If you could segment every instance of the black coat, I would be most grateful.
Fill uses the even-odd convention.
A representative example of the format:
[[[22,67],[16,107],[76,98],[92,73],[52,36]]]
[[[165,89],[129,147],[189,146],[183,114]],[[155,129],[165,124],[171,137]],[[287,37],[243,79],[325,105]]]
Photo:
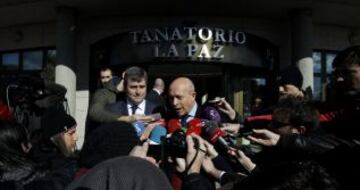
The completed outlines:
[[[3,180],[5,179],[0,179],[0,190],[62,190],[66,188],[68,184],[69,184],[73,181],[75,173],[77,169],[77,163],[74,161],[70,161],[65,163],[62,167],[52,171],[46,170],[46,168],[37,166],[31,166],[29,169],[19,168],[14,176],[13,174],[13,179]]]
[[[153,90],[149,91],[146,97],[146,100],[148,100],[162,106],[165,106],[166,102],[164,97],[154,90],[152,89]]]

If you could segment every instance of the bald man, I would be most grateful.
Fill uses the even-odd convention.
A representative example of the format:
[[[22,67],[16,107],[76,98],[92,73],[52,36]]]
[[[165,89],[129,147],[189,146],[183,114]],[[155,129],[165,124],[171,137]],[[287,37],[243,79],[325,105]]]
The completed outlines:
[[[203,118],[199,115],[201,115],[201,110],[195,100],[196,96],[196,93],[194,84],[189,78],[183,77],[179,77],[174,80],[170,85],[169,90],[169,97],[171,108],[170,112],[171,112],[170,116],[172,116],[168,119],[175,118],[179,118],[182,125],[182,126],[186,126],[189,121],[196,117],[197,118]]]
[[[173,110],[176,114],[178,118],[183,119],[187,122],[193,118],[198,115],[199,110],[198,109],[198,105],[195,100],[196,96],[196,93],[195,88],[193,82],[188,78],[184,77],[180,77],[176,79],[170,84],[169,91],[169,96],[170,104]]]

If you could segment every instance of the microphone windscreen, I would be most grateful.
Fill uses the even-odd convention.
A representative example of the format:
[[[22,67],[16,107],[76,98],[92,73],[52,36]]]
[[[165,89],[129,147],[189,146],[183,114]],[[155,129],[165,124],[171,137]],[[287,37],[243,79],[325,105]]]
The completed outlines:
[[[216,123],[212,121],[206,121],[204,125],[205,130],[207,134],[209,134],[213,133],[214,129],[215,131],[217,127],[218,128]]]
[[[214,143],[219,139],[219,137],[225,136],[224,135],[224,133],[218,126],[214,121],[209,121],[207,122],[206,122],[204,127],[205,129],[205,131],[210,139],[211,142]]]
[[[11,120],[13,116],[12,112],[11,111],[5,103],[2,103],[0,100],[0,119],[5,120]]]
[[[245,118],[243,128],[244,129],[240,130],[242,132],[247,131],[251,131],[252,129],[267,128],[272,120],[272,116],[270,113],[269,115],[251,116]]]
[[[206,106],[202,111],[202,117],[215,122],[218,123],[222,123],[222,121],[221,116],[219,112],[215,107],[211,106]]]
[[[181,124],[179,120],[177,119],[171,119],[168,121],[167,128],[168,132],[170,133],[174,133],[176,131],[181,129]]]
[[[247,122],[263,121],[272,121],[272,116],[270,113],[269,115],[265,115],[253,116],[246,117],[245,120]]]
[[[201,135],[202,129],[202,120],[198,119],[199,118],[195,118],[190,121],[189,120],[188,127],[186,133],[186,135],[191,135],[189,134],[194,133],[198,135]]]
[[[152,131],[149,138],[150,142],[150,144],[159,145],[161,142],[161,137],[166,136],[167,132],[167,130],[163,127],[159,125],[156,125]]]

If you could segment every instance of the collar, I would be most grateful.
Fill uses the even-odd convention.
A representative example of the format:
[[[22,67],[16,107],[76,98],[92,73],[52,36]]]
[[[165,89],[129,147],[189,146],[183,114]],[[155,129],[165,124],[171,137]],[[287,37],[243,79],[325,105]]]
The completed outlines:
[[[161,95],[161,93],[158,89],[154,88],[153,89],[154,91],[158,93],[158,95]]]
[[[141,103],[137,105],[137,108],[141,110],[145,110],[145,108],[146,100],[144,99]],[[134,104],[128,99],[127,100],[127,108],[130,109],[132,108]]]
[[[198,106],[196,102],[195,103],[191,110],[188,114],[190,117],[195,117]]]

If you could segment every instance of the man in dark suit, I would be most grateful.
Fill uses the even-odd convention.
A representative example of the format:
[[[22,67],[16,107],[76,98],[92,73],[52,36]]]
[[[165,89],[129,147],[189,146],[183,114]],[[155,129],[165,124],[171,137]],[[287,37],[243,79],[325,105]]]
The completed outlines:
[[[170,104],[172,108],[172,114],[169,115],[174,115],[180,119],[181,123],[183,126],[189,121],[199,115],[200,109],[198,109],[198,105],[195,100],[196,98],[196,94],[195,87],[193,83],[189,78],[184,77],[180,77],[176,79],[170,84],[169,90],[169,94]]]
[[[165,100],[163,96],[162,97],[165,88],[165,84],[163,80],[160,78],[156,78],[154,82],[154,84],[153,89],[150,90],[147,95],[146,98],[148,100],[158,104],[162,106],[165,106]]]
[[[173,81],[170,85],[169,90],[169,96],[171,108],[168,115],[168,119],[175,118],[179,118],[182,126],[186,126],[186,123],[195,118],[205,119],[210,120],[221,123],[224,118],[221,118],[219,110],[224,113],[228,117],[226,121],[232,122],[236,122],[239,120],[239,116],[233,108],[222,98],[221,101],[215,101],[220,105],[205,105],[207,104],[201,106],[197,104],[196,99],[196,94],[195,87],[193,83],[189,78],[183,77],[179,77]],[[223,104],[227,104],[226,106]]]
[[[125,97],[120,100],[114,104],[107,106],[108,110],[115,113],[119,113],[123,115],[134,116],[134,121],[139,116],[144,115],[148,115],[156,112],[161,109],[157,104],[150,101],[146,100],[147,88],[148,77],[146,71],[139,67],[134,66],[129,68],[125,71],[124,80],[124,85]]]

